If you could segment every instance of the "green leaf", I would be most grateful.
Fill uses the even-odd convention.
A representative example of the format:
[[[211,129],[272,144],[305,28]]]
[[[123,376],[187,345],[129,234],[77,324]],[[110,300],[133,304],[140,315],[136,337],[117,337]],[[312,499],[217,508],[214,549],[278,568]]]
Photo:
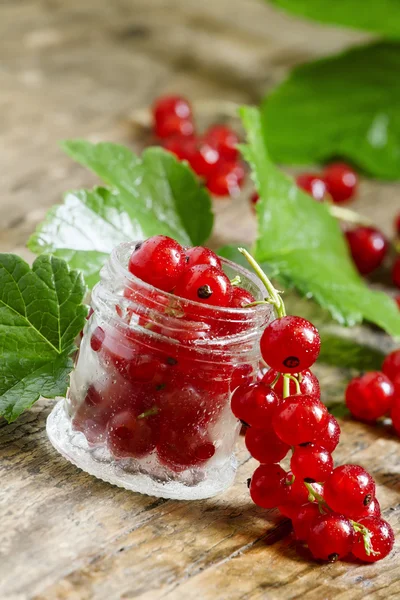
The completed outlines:
[[[75,271],[71,271],[65,262],[52,256],[42,255],[35,260],[31,269],[28,264],[19,257],[12,254],[0,254],[0,416],[4,416],[8,422],[14,421],[23,411],[31,406],[41,395],[50,398],[65,394],[68,386],[69,374],[73,365],[70,355],[75,349],[74,339],[83,327],[88,308],[82,303],[86,290],[81,274]]]
[[[213,223],[210,195],[198,181],[189,167],[176,159],[172,154],[159,148],[149,148],[138,158],[128,148],[110,143],[93,144],[82,140],[63,142],[64,148],[70,156],[99,175],[111,189],[99,188],[69,192],[65,195],[64,204],[52,208],[29,241],[27,247],[35,253],[50,252],[67,260],[72,267],[81,270],[89,286],[93,286],[99,278],[99,271],[113,248],[121,242],[142,239],[158,234],[168,235],[186,245],[200,245],[209,237]]]
[[[267,97],[262,105],[263,125],[270,154],[274,161],[289,164],[306,164],[325,161],[333,157],[342,156],[375,177],[389,179],[400,179],[400,106],[398,99],[400,92],[400,43],[382,42],[354,49],[336,56],[306,64],[294,69],[289,78]]]
[[[260,199],[256,206],[258,222],[258,235],[255,247],[255,257],[260,262],[270,264],[305,296],[312,297],[338,321],[343,324],[353,325],[365,319],[378,325],[394,336],[400,336],[400,315],[396,303],[384,293],[370,290],[354,268],[342,233],[337,222],[323,203],[318,203],[296,186],[293,180],[282,172],[271,162],[266,147],[260,112],[254,108],[243,108],[241,114],[248,137],[248,145],[242,151],[250,164]]]
[[[400,37],[400,6],[398,0],[353,0],[336,0],[332,2],[325,0],[268,0],[273,4],[289,12],[324,23],[331,23],[373,32],[377,32],[389,37]]]

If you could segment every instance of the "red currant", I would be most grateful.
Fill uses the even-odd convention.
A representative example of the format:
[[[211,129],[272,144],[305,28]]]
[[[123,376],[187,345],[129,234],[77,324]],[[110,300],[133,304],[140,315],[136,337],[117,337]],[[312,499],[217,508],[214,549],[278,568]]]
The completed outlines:
[[[233,286],[232,297],[230,304],[231,307],[236,308],[242,308],[247,305],[256,302],[254,296],[248,291],[243,288],[238,286]]]
[[[317,329],[308,320],[295,316],[285,316],[271,322],[266,328],[263,333],[260,344],[262,356],[266,363],[272,368],[281,373],[297,373],[309,368],[316,360],[319,354],[321,342]]]
[[[225,196],[229,195],[234,196],[240,192],[240,188],[243,182],[245,175],[244,167],[239,163],[235,162],[222,161],[218,166],[211,174],[207,180],[207,187],[211,193],[217,196]]]
[[[345,234],[353,260],[360,274],[367,275],[371,273],[381,265],[388,251],[388,245],[387,241],[383,235],[378,229],[371,227],[359,227],[345,232]]]
[[[223,158],[229,160],[236,160],[239,154],[237,146],[239,142],[239,139],[236,133],[228,127],[221,125],[214,125],[207,130],[204,137],[210,144],[210,145],[215,147]]]
[[[395,259],[392,270],[392,280],[394,284],[396,287],[400,288],[400,256]]]
[[[231,408],[234,415],[240,420],[252,426],[269,430],[271,427],[272,418],[279,405],[280,400],[273,390],[262,383],[252,383],[239,386],[234,393],[231,400]]]
[[[362,534],[357,531],[352,548],[352,552],[356,557],[365,562],[375,562],[384,558],[391,552],[394,544],[394,534],[390,525],[384,520],[378,517],[372,516],[359,519],[359,524],[367,528],[370,533],[370,547],[368,553]]]
[[[178,96],[164,96],[157,99],[152,108],[155,132],[158,137],[164,138],[175,134],[192,135],[193,133],[192,113],[190,104],[185,98]]]
[[[116,458],[133,457],[137,458],[145,456],[151,452],[156,446],[158,434],[158,430],[151,417],[139,416],[130,411],[123,411],[111,418],[107,427],[107,444],[110,451]]]
[[[223,307],[229,305],[232,297],[232,287],[228,278],[220,269],[209,265],[204,264],[202,265],[196,265],[187,269],[177,283],[174,292],[179,297],[198,302],[210,305]]]
[[[323,482],[333,472],[333,460],[331,454],[323,447],[313,443],[309,443],[304,445],[296,447],[293,453],[290,464],[291,470],[295,476],[308,482]]]
[[[295,508],[293,511],[292,521],[296,539],[301,541],[305,541],[309,534],[312,524],[321,514],[317,503],[307,503]]]
[[[203,139],[198,141],[196,149],[191,159],[191,165],[196,174],[203,177],[208,177],[217,167],[221,160],[220,154],[216,148]]]
[[[327,187],[324,179],[320,175],[313,173],[304,173],[299,175],[296,179],[297,186],[304,190],[313,197],[316,201],[322,201],[326,198],[327,194]]]
[[[327,420],[326,426],[318,438],[318,440],[323,447],[327,450],[332,453],[338,445],[341,431],[339,424],[336,419],[333,415],[329,414]]]
[[[221,261],[219,257],[211,250],[204,247],[199,246],[197,247],[193,247],[186,250],[187,264],[189,268],[198,265],[204,265],[206,264],[217,268],[222,269]]]
[[[311,396],[319,400],[320,398],[320,386],[317,377],[309,370],[307,369],[300,373],[299,381],[301,378],[300,385],[300,393]],[[275,379],[278,374],[274,369],[270,369],[263,377],[262,380],[265,384],[270,385]],[[280,397],[283,397],[283,377],[280,377],[275,385],[273,389]],[[296,395],[296,385],[294,381],[290,379],[289,382],[289,395]]]
[[[299,445],[304,443],[313,442],[319,438],[326,425],[328,417],[328,412],[325,406],[319,401],[307,395],[300,395],[287,397],[276,409],[273,419],[273,426],[277,435],[279,436],[281,440],[290,445]]]
[[[334,563],[338,559],[346,557],[351,552],[353,543],[354,533],[353,528],[349,520],[340,514],[330,513],[331,514],[321,515],[311,522],[309,531],[306,539],[309,548],[315,559],[327,560]]]
[[[158,137],[162,139],[177,135],[177,136],[192,137],[194,133],[194,127],[193,123],[191,119],[182,119],[176,115],[172,115],[167,117],[162,121],[156,122],[155,127],[155,133]]]
[[[288,495],[287,502],[298,507],[308,502],[309,500],[309,492],[302,479],[294,477],[293,473],[289,472],[287,476]],[[321,484],[317,483],[312,483],[311,486],[314,491],[319,495],[323,496],[323,488]]]
[[[175,286],[184,271],[186,264],[185,252],[178,242],[166,236],[158,235],[145,240],[143,243],[139,243],[132,253],[129,262],[129,271],[143,281],[165,291],[171,291]]]
[[[280,504],[284,504],[287,496],[286,473],[278,464],[271,465],[260,465],[255,471],[251,479],[250,486],[250,494],[254,503],[259,506],[267,509],[274,508]]]
[[[351,519],[358,522],[362,518],[369,516],[379,517],[381,514],[380,504],[376,498],[372,498],[374,499],[365,507],[353,513],[349,512],[346,516]]]
[[[159,460],[173,471],[179,472],[188,468],[200,465],[210,459],[215,453],[215,447],[205,429],[199,426],[193,426],[182,429],[171,429],[167,427],[163,428],[161,435],[160,441],[157,446],[157,451]]]
[[[347,464],[335,468],[333,472],[327,479],[324,486],[324,496],[328,505],[334,510],[345,515],[359,511],[368,506],[375,496],[375,484],[370,474],[358,465]]]
[[[245,436],[245,443],[248,450],[253,458],[264,464],[271,464],[280,462],[286,455],[290,448],[290,447],[278,438],[272,429],[268,430],[260,429],[253,427],[249,427]]]
[[[351,199],[356,194],[358,183],[358,177],[355,171],[345,163],[334,163],[327,166],[323,174],[324,179],[327,186],[327,189],[332,198],[335,203],[342,203]]]
[[[90,340],[90,345],[92,349],[94,352],[98,352],[101,348],[102,347],[105,336],[105,334],[104,330],[100,327],[96,327],[96,328],[93,333]]]
[[[388,413],[394,401],[394,386],[387,376],[380,372],[368,372],[360,377],[356,377],[348,384],[345,395],[346,405],[354,417],[363,421],[374,421]]]
[[[87,391],[84,399],[77,408],[76,412],[72,420],[72,428],[83,433],[90,445],[96,445],[104,442],[107,424],[111,411],[106,398],[101,394],[91,385]]]
[[[392,381],[400,374],[400,349],[394,351],[387,355],[383,363],[382,370],[385,375]]]
[[[180,160],[185,160],[191,163],[194,153],[196,149],[196,143],[194,138],[181,135],[175,135],[165,140],[163,144],[164,149],[167,150],[173,154]]]

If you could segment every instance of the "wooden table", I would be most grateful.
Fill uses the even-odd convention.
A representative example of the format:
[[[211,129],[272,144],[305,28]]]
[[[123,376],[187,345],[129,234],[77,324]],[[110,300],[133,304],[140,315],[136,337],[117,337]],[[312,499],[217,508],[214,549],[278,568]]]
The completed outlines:
[[[50,205],[59,201],[64,190],[90,184],[95,180],[61,153],[56,141],[77,136],[95,140],[130,141],[122,119],[133,109],[147,105],[158,94],[175,90],[195,99],[215,99],[254,103],[297,62],[336,51],[367,36],[308,24],[278,13],[259,0],[84,0],[19,0],[0,2],[1,67],[0,72],[1,200],[0,251],[15,251],[31,259],[23,244]],[[296,552],[288,521],[271,511],[258,510],[249,499],[246,482],[256,465],[239,442],[240,466],[234,487],[213,500],[190,502],[167,501],[130,493],[97,480],[71,466],[52,449],[45,435],[45,421],[53,402],[41,401],[12,425],[0,421],[0,491],[1,513],[0,556],[0,598],[4,600],[105,599],[179,600],[298,599],[306,600],[400,598],[400,573],[398,549],[385,562],[369,567],[347,562],[321,566],[309,561],[304,552]],[[399,484],[399,440],[383,427],[371,428],[345,419],[337,460],[361,463],[376,476],[383,513],[396,530],[400,530],[398,496]],[[255,224],[245,201],[217,204],[217,222],[212,244],[252,239]],[[361,189],[361,208],[389,233],[400,190],[400,185],[364,182]],[[348,372],[319,366],[325,398],[341,395]]]

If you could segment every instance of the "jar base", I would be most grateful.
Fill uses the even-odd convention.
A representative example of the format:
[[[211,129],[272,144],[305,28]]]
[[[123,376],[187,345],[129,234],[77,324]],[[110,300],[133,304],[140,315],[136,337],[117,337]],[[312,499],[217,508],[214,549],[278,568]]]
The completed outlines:
[[[193,500],[210,498],[226,490],[233,482],[237,466],[236,458],[232,456],[222,464],[187,470],[193,475],[183,482],[178,480],[181,476],[180,474],[174,479],[151,476],[138,467],[131,469],[126,468],[129,461],[115,461],[101,448],[91,448],[82,433],[73,430],[70,419],[65,410],[65,399],[61,398],[57,403],[48,417],[46,427],[48,438],[55,449],[65,458],[77,467],[101,480],[126,489],[132,491],[161,498],[183,500]]]

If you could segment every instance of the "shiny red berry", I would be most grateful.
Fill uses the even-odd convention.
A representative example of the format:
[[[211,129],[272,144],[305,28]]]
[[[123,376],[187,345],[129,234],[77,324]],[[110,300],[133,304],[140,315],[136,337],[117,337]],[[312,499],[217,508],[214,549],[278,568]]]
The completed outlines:
[[[196,265],[186,270],[177,283],[174,292],[179,297],[209,305],[224,307],[229,305],[232,297],[232,287],[228,278],[219,268],[204,264],[202,265]]]
[[[353,260],[360,274],[367,275],[371,273],[381,265],[388,251],[388,243],[383,234],[378,229],[371,227],[358,227],[354,229],[346,231],[345,234]]]
[[[276,433],[282,441],[290,445],[299,445],[304,443],[313,442],[317,440],[326,426],[328,416],[328,412],[325,406],[319,401],[307,395],[299,395],[286,398],[276,409],[273,419],[273,426]]]
[[[314,558],[333,562],[345,557],[351,552],[353,543],[354,535],[353,527],[348,519],[342,515],[333,513],[318,516],[310,525],[310,529],[306,539],[309,548]]]
[[[285,503],[287,494],[286,477],[286,472],[277,464],[271,465],[260,465],[255,471],[251,479],[250,486],[250,496],[255,504],[263,508],[269,509]]]
[[[188,119],[182,119],[177,116],[174,115],[166,117],[163,121],[155,124],[155,133],[159,138],[164,139],[173,136],[178,135],[176,136],[192,137],[194,133],[194,126],[192,120]]]
[[[300,373],[298,378],[300,383],[300,393],[311,396],[319,400],[320,398],[320,386],[317,378],[310,370],[306,369]],[[277,371],[271,369],[263,376],[262,380],[265,384],[269,385],[273,382],[277,375]],[[274,391],[281,397],[283,397],[283,377],[280,377],[274,387]],[[289,381],[289,395],[296,395],[296,384],[291,378]]]
[[[290,466],[291,470],[296,477],[308,482],[323,482],[333,472],[333,460],[331,454],[323,447],[313,443],[309,443],[301,446],[296,446],[291,459]]]
[[[279,439],[273,430],[258,429],[255,427],[249,427],[246,432],[245,437],[245,444],[252,457],[261,463],[266,464],[271,464],[280,462],[286,455],[290,448],[290,447]]]
[[[194,129],[192,121],[192,113],[190,104],[186,99],[180,96],[164,96],[157,99],[153,105],[152,109],[153,115],[155,132],[158,137],[165,138],[175,134],[188,136],[193,134]]]
[[[370,474],[358,465],[346,464],[335,468],[333,472],[327,479],[324,486],[324,496],[327,503],[331,509],[345,515],[352,514],[366,507],[372,501],[375,496],[375,483]]]
[[[161,235],[157,235],[152,237],[137,245],[132,254],[129,261],[129,271],[143,281],[156,287],[162,290],[170,292],[175,286],[184,271],[186,264],[185,252],[180,244],[171,238]]]
[[[304,173],[297,176],[296,180],[297,186],[304,190],[316,200],[318,201],[322,201],[326,198],[327,194],[327,188],[325,180],[320,175],[313,173]]]
[[[271,322],[265,329],[261,338],[260,345],[262,357],[269,366],[279,372],[284,373],[297,373],[309,368],[316,360],[319,354],[321,342],[317,329],[308,320],[295,316],[285,316]]]
[[[396,287],[400,288],[400,256],[395,259],[392,269],[392,279],[393,283]]]
[[[400,374],[400,349],[394,351],[387,355],[383,363],[382,368],[383,373],[392,381]]]
[[[341,431],[339,424],[335,417],[329,413],[326,425],[318,438],[318,443],[322,446],[327,450],[332,453],[338,445]]]
[[[110,451],[117,458],[133,457],[137,458],[142,457],[150,453],[156,447],[158,430],[154,425],[151,417],[141,417],[130,411],[126,410],[112,417],[107,426],[107,444]]]
[[[354,537],[354,542],[352,548],[352,553],[362,561],[372,563],[380,560],[386,557],[392,550],[394,543],[394,533],[389,523],[379,517],[370,516],[360,519],[358,522],[366,528],[370,533],[370,543],[366,543],[361,533],[357,532]]]
[[[182,135],[174,135],[164,141],[163,146],[164,149],[167,150],[173,154],[180,160],[187,160],[190,164],[194,153],[196,149],[196,143],[194,137],[189,137]]]
[[[245,384],[238,387],[234,393],[231,400],[231,408],[234,415],[240,420],[249,425],[270,430],[272,419],[280,403],[280,399],[271,388],[260,382],[259,383]]]
[[[163,428],[157,448],[157,452],[159,460],[173,471],[179,472],[188,468],[200,465],[210,459],[215,453],[215,447],[206,430],[201,426],[190,426],[183,429],[167,427]]]
[[[195,246],[186,250],[187,261],[187,265],[189,268],[198,265],[203,265],[205,264],[221,269],[222,267],[220,258],[211,250],[207,248],[199,246]]]
[[[356,377],[348,384],[345,395],[346,405],[354,417],[363,421],[374,421],[388,413],[394,401],[395,394],[393,385],[387,376],[379,371],[366,373],[360,377]]]
[[[104,330],[100,327],[96,327],[96,328],[92,334],[90,341],[90,345],[92,349],[94,352],[98,352],[101,348],[103,344],[103,342],[105,338],[105,334]]]
[[[374,497],[371,502],[366,507],[364,506],[356,511],[352,512],[348,511],[347,517],[357,522],[362,518],[369,516],[373,516],[378,517],[381,515],[381,511],[379,501]]]
[[[216,168],[220,164],[221,160],[220,154],[216,148],[207,142],[207,140],[202,139],[197,142],[197,146],[190,163],[196,174],[202,177],[208,177]]]
[[[207,130],[204,137],[210,144],[215,147],[223,158],[229,160],[236,160],[239,154],[237,146],[239,142],[239,139],[235,131],[226,126],[220,125],[214,125]]]
[[[228,196],[226,195],[236,196],[239,192],[245,176],[245,172],[243,167],[240,163],[231,161],[221,161],[217,168],[212,172],[207,180],[207,187],[211,193],[217,196]]]
[[[358,185],[358,177],[355,171],[345,163],[334,163],[327,166],[323,174],[327,189],[334,202],[339,204],[350,200],[356,193]]]
[[[305,541],[309,534],[312,524],[321,514],[317,503],[307,503],[296,507],[292,514],[292,521],[293,527],[295,534],[296,539],[301,541]]]
[[[309,492],[303,480],[299,478],[295,478],[292,472],[287,473],[287,479],[288,493],[287,502],[298,507],[305,504],[309,501]],[[318,483],[311,483],[310,485],[315,492],[323,497],[323,486]]]
[[[249,304],[255,302],[255,298],[250,292],[239,286],[234,286],[233,288],[231,301],[230,306],[233,308],[242,308]]]

